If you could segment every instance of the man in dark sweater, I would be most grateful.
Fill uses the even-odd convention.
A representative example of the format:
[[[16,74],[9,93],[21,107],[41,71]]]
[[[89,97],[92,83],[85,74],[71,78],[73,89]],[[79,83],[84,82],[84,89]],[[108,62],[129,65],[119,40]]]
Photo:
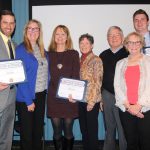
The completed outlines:
[[[110,48],[104,51],[100,54],[100,58],[102,59],[104,72],[103,76],[102,91],[102,95],[104,107],[104,117],[106,128],[106,133],[103,150],[116,150],[116,145],[115,141],[116,137],[116,128],[118,132],[119,144],[119,149],[122,150],[126,150],[126,142],[123,131],[119,116],[119,112],[117,107],[115,105],[114,85],[114,79],[115,69],[117,61],[128,56],[128,53],[123,46],[123,33],[119,26],[111,26],[108,30],[107,35],[107,39],[110,46]]]

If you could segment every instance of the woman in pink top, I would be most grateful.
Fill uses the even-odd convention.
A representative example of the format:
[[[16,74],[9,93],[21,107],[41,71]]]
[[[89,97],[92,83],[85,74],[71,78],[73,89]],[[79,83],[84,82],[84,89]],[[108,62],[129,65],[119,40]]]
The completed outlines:
[[[124,131],[127,142],[127,150],[150,150],[150,57],[142,54],[141,51],[144,45],[144,40],[142,36],[135,32],[131,32],[133,33],[128,34],[124,41],[124,45],[129,52],[130,55],[128,57],[121,60],[117,63],[114,82],[115,92],[116,102],[116,106],[120,107],[120,113],[119,111],[121,121]]]

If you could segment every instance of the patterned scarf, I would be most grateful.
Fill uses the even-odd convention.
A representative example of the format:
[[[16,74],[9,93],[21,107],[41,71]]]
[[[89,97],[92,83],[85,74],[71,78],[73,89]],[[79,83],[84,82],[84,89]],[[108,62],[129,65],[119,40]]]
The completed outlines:
[[[91,51],[90,51],[86,53],[82,53],[80,61],[80,67],[82,65],[87,56],[91,53],[93,52]]]

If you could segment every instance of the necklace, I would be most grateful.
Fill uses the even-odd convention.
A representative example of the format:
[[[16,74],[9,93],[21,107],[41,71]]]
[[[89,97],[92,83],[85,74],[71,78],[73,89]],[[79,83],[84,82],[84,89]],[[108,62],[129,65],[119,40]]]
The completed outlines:
[[[58,52],[57,55],[57,67],[60,71],[63,67],[63,62],[64,52]]]
[[[57,68],[60,69],[62,69],[63,65],[61,64],[57,64]]]

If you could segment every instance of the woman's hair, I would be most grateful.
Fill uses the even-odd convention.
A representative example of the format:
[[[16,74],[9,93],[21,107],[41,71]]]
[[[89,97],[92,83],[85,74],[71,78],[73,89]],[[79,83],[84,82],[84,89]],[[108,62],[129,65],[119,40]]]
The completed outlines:
[[[31,44],[27,36],[27,31],[28,25],[32,23],[36,23],[37,24],[39,28],[39,33],[40,31],[39,36],[37,40],[37,42],[36,42],[39,47],[40,51],[42,57],[45,57],[44,46],[43,39],[43,35],[42,26],[40,22],[38,20],[32,19],[33,20],[29,20],[29,22],[25,25],[24,30],[24,34],[23,32],[24,38],[24,43],[26,48],[29,53],[33,53],[33,49]]]
[[[123,44],[126,48],[127,43],[129,42],[129,38],[132,36],[134,36],[138,37],[140,42],[141,42],[142,47],[146,46],[145,45],[145,42],[143,36],[136,32],[132,32],[130,33],[126,36],[124,40]]]
[[[90,43],[93,44],[94,44],[94,40],[93,36],[87,33],[82,35],[79,37],[79,43],[85,38],[87,38]]]
[[[73,45],[72,40],[71,38],[69,29],[64,25],[58,25],[54,30],[52,36],[50,44],[48,50],[51,51],[56,51],[57,47],[57,43],[55,41],[55,36],[57,29],[61,29],[62,30],[66,33],[67,37],[65,48],[66,50],[73,49]]]

